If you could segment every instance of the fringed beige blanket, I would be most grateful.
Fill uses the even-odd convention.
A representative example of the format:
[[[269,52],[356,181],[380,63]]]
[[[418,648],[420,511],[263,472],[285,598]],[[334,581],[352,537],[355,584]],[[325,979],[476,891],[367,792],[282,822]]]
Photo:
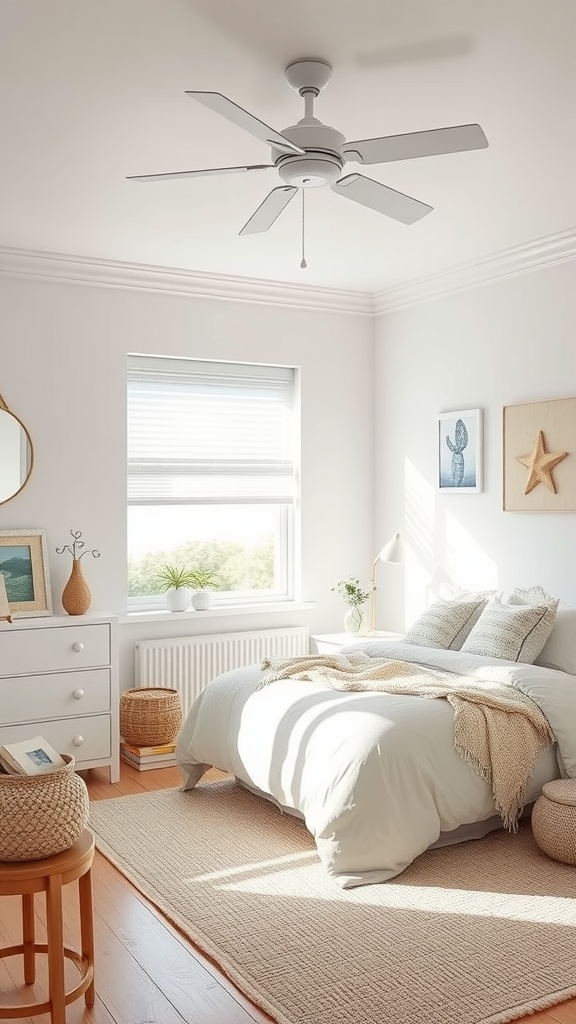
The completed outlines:
[[[514,687],[497,681],[485,681],[400,661],[372,658],[362,652],[327,656],[304,656],[299,658],[265,659],[261,665],[265,673],[258,688],[280,679],[291,678],[321,682],[334,689],[348,691],[381,691],[393,694],[446,699],[454,709],[455,748],[466,763],[491,784],[495,805],[505,827],[514,832],[524,804],[526,785],[540,756],[555,740],[545,715],[532,700]]]

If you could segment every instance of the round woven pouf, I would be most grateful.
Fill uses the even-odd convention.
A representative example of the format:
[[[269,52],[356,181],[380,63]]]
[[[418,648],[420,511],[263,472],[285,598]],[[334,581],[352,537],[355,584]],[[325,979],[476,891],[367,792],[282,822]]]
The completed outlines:
[[[567,864],[576,865],[576,780],[555,780],[545,784],[541,795],[535,803],[532,814],[532,829],[535,841],[542,851],[553,859]]]
[[[89,812],[89,802],[86,784],[75,772],[75,759],[67,755],[62,755],[66,762],[65,766],[33,776],[0,774],[0,861],[19,861],[38,860],[58,854],[72,847],[87,826]]]
[[[120,711],[120,732],[125,742],[138,746],[147,746],[168,744],[174,741],[182,723],[182,711],[178,692],[174,689],[161,687],[145,687],[126,690],[121,694]]]

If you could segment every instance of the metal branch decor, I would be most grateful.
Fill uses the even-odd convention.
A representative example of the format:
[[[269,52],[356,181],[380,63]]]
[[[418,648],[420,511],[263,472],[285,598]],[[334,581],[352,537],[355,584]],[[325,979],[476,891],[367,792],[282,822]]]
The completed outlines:
[[[504,453],[504,485],[503,506],[505,511],[576,511],[576,398],[566,398],[504,407],[503,433]]]
[[[65,544],[60,548],[56,548],[56,553],[61,554],[67,551],[72,555],[72,569],[70,577],[62,593],[62,606],[69,615],[81,615],[86,613],[90,607],[92,595],[81,568],[81,560],[85,555],[90,554],[96,558],[100,558],[100,552],[95,549],[85,549],[85,543],[82,539],[82,532],[71,530],[72,544]]]

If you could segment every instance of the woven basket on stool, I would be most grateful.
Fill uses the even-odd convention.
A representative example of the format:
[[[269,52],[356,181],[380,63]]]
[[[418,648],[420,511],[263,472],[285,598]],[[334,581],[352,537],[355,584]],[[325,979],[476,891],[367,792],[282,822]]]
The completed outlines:
[[[0,861],[21,861],[36,860],[55,855],[72,847],[86,827],[89,813],[89,802],[86,784],[75,772],[75,759],[67,755],[62,755],[66,762],[65,766],[33,776],[0,774]]]
[[[544,785],[542,794],[535,803],[532,814],[532,829],[535,841],[542,851],[552,858],[563,863],[576,865],[576,780],[555,780]]]
[[[125,742],[138,746],[165,745],[174,741],[180,728],[182,720],[182,711],[178,692],[174,689],[161,687],[145,687],[127,690],[122,693],[120,707],[120,732]]]

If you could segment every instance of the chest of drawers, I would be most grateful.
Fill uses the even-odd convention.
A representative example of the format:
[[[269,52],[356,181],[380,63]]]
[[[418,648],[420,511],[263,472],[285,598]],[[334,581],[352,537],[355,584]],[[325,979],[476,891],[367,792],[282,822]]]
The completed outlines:
[[[117,621],[114,617],[84,615],[80,617],[58,616],[34,619],[17,619],[12,624],[0,623],[0,744],[15,742],[41,735],[59,752],[73,756],[79,769],[109,766],[111,783],[119,781],[119,702],[117,640]]]

